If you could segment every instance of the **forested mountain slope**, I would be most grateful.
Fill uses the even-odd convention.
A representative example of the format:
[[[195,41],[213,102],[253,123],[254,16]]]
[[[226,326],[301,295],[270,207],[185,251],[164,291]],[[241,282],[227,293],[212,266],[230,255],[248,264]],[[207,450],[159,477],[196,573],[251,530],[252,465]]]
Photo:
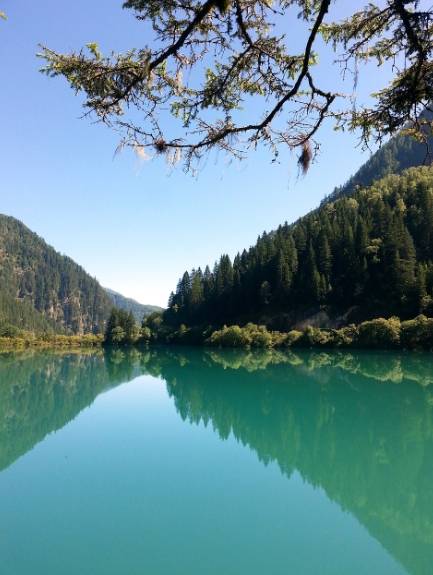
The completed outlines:
[[[362,320],[371,317],[398,315],[403,318],[412,317],[421,312],[433,315],[433,167],[410,168],[400,175],[387,176],[366,189],[328,203],[291,225],[285,224],[272,233],[264,233],[253,247],[236,256],[233,262],[224,254],[211,272],[208,266],[203,272],[199,269],[185,273],[171,298],[163,320],[170,325],[217,325],[255,321],[280,329],[286,329],[304,320],[323,326]]]
[[[433,152],[433,134],[428,138],[426,143],[420,142],[407,135],[399,134],[392,138],[375,153],[370,158],[345,184],[335,189],[323,202],[334,201],[340,197],[345,196],[349,196],[359,188],[364,188],[371,185],[373,182],[391,174],[399,174],[406,169],[423,165],[429,165],[432,161],[432,157],[428,156]],[[433,122],[433,112],[428,115],[424,113],[424,117]]]
[[[68,257],[61,255],[19,221],[9,216],[0,215],[0,323],[34,331],[42,331],[48,329],[75,333],[96,332],[101,331],[113,305],[112,301],[96,280],[88,275],[81,267]]]
[[[125,311],[129,312],[131,311],[135,319],[138,323],[142,322],[143,318],[148,317],[151,313],[162,311],[162,308],[157,306],[149,305],[142,304],[133,299],[124,297],[123,295],[108,288],[104,288],[106,292],[112,300],[114,306]]]

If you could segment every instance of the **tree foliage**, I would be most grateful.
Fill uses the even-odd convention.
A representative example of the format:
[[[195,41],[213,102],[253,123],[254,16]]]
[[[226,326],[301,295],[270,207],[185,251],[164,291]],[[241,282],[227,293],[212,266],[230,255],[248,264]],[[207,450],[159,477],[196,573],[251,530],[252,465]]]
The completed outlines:
[[[45,72],[51,76],[64,76],[75,91],[83,93],[85,110],[121,132],[121,145],[131,146],[143,157],[148,149],[168,156],[171,162],[182,160],[187,170],[214,147],[240,159],[259,144],[265,144],[276,156],[281,145],[299,149],[301,169],[307,169],[312,156],[316,132],[326,118],[332,117],[340,128],[359,129],[365,142],[371,137],[379,140],[403,127],[419,138],[425,138],[425,125],[432,123],[419,115],[429,106],[433,92],[432,35],[433,10],[419,0],[392,0],[368,2],[342,20],[333,20],[332,10],[348,4],[339,0],[127,0],[123,6],[131,10],[152,39],[148,44],[122,53],[102,54],[96,43],[89,43],[85,49],[69,54],[62,54],[44,46],[41,56],[46,60]],[[336,90],[318,82],[320,63],[317,52],[325,49],[325,44],[336,52],[344,74],[350,68],[356,75],[359,63],[392,64],[394,72],[392,82],[377,93],[372,108],[356,108]],[[296,26],[304,39],[302,48],[295,52],[292,47],[291,30]],[[177,121],[166,122],[167,109]]]
[[[121,309],[113,308],[107,322],[104,340],[106,344],[118,346],[119,345],[127,345],[135,343],[139,337],[139,330],[132,311],[127,312],[127,311]]]
[[[213,271],[197,269],[185,273],[164,314],[164,322],[169,325],[220,325],[260,320],[279,329],[286,329],[301,319],[325,310],[333,317],[342,317],[346,322],[350,315],[357,321],[381,315],[409,318],[423,312],[433,314],[433,168],[420,167],[407,170],[401,176],[389,175],[369,188],[328,203],[291,225],[286,224],[271,233],[262,233],[254,247],[237,254],[232,263],[228,255],[223,255],[215,265]],[[192,285],[200,296],[192,298]]]
[[[11,217],[0,215],[0,323],[12,324],[21,329],[38,332],[49,331],[81,333],[90,332],[98,333],[102,330],[112,306],[112,302],[99,283],[71,259],[58,253],[19,221]]]
[[[410,136],[404,133],[399,133],[391,139],[372,155],[350,179],[343,185],[336,188],[324,201],[326,202],[333,201],[343,196],[349,196],[354,193],[357,189],[367,187],[371,185],[377,180],[382,178],[390,174],[399,174],[407,168],[430,163],[432,158],[430,154],[433,149],[433,133],[427,134],[425,142],[421,142]],[[432,112],[425,112],[422,116],[427,122],[431,122],[433,118]]]

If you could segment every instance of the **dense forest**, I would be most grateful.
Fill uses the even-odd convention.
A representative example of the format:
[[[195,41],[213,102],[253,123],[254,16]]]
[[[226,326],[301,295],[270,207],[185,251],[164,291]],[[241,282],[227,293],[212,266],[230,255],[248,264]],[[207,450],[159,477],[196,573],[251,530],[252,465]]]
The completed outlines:
[[[432,163],[430,155],[433,148],[433,135],[427,138],[427,142],[421,142],[408,135],[402,134],[398,134],[380,148],[345,184],[336,188],[330,195],[326,197],[323,203],[334,201],[343,196],[349,196],[354,193],[357,189],[367,187],[377,180],[391,174],[399,174],[406,169],[424,164]],[[433,112],[424,112],[423,117],[428,120],[433,121]]]
[[[382,316],[397,316],[404,320],[418,315],[433,316],[433,167],[420,165],[425,161],[426,147],[407,136],[398,135],[382,148],[343,186],[332,193],[321,206],[293,224],[286,223],[273,232],[261,234],[253,247],[237,254],[233,261],[225,253],[213,267],[185,272],[169,300],[167,310],[144,305],[104,288],[71,259],[58,253],[19,221],[7,216],[0,216],[0,336],[13,337],[18,329],[37,333],[105,333],[106,343],[119,344],[151,341],[155,332],[158,341],[171,341],[166,335],[196,328],[203,334],[202,341],[224,325],[255,323],[284,332],[294,328],[303,330],[307,327],[336,328]],[[220,332],[213,339],[226,342],[233,337],[232,333]],[[263,339],[267,334],[252,334],[247,330],[240,338]],[[351,344],[363,343],[357,333]],[[389,174],[375,182],[375,175]],[[402,171],[408,165],[419,165]],[[145,318],[140,331],[138,324]]]
[[[62,328],[54,321],[47,318],[43,313],[36,310],[30,301],[21,300],[3,291],[5,283],[2,283],[0,289],[0,336],[9,337],[14,337],[22,330],[26,330],[35,333],[44,333],[63,332]]]
[[[0,215],[0,300],[5,302],[0,309],[2,323],[7,323],[20,328],[38,330],[49,325],[57,331],[80,333],[101,331],[113,305],[110,298],[96,280],[88,275],[86,271],[69,258],[58,253],[36,234],[31,231],[19,221],[11,217]]]
[[[282,330],[304,323],[323,326],[336,326],[380,316],[413,317],[420,313],[433,315],[433,168],[423,166],[406,170],[400,175],[389,175],[368,188],[327,203],[291,225],[282,225],[275,232],[261,234],[255,246],[237,255],[232,262],[228,255],[223,255],[211,271],[208,266],[203,272],[200,268],[185,273],[170,297],[169,306],[163,317],[164,323],[169,326],[210,324],[214,326],[255,321]]]
[[[68,257],[57,252],[41,238],[16,219],[5,215],[0,215],[0,336],[15,337],[22,330],[38,334],[44,333],[77,334],[103,332],[110,313],[113,307],[132,312],[137,322],[141,322],[144,317],[160,309],[155,306],[146,306],[100,286],[97,280],[88,275],[83,268]]]
[[[170,297],[163,320],[166,327],[220,325],[254,321],[275,329],[285,330],[295,327],[304,328],[308,325],[323,327],[335,327],[376,317],[396,315],[404,319],[423,313],[433,316],[433,173],[428,153],[433,147],[433,134],[427,140],[427,145],[401,132],[384,145],[342,186],[326,197],[321,206],[293,224],[284,224],[274,231],[259,236],[256,245],[237,254],[233,261],[225,253],[213,266],[185,272]]]

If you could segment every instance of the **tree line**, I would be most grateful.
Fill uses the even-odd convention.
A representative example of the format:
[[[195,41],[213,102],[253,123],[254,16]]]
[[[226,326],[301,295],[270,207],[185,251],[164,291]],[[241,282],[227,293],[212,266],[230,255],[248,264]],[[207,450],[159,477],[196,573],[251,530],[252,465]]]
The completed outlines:
[[[51,331],[71,333],[98,333],[102,331],[112,306],[111,299],[97,281],[86,273],[84,269],[69,258],[58,253],[36,234],[32,232],[21,222],[11,217],[0,215],[0,249],[3,255],[0,266],[0,324],[6,324],[26,330],[37,331]]]
[[[162,319],[168,326],[212,324],[219,325],[257,320],[279,329],[287,329],[298,319],[324,310],[333,317],[343,316],[346,321],[359,321],[380,315],[410,318],[422,313],[433,315],[433,170],[428,167],[410,168],[399,176],[388,176],[364,190],[328,203],[291,225],[284,224],[275,231],[259,236],[256,245],[236,255],[233,261],[225,253],[215,264],[212,270],[207,266],[203,271],[199,268],[184,272],[170,298]]]

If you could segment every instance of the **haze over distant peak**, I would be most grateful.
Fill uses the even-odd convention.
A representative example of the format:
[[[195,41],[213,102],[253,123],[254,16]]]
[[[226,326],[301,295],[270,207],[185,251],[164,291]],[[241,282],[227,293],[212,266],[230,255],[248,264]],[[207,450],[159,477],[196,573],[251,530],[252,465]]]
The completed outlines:
[[[109,296],[113,302],[114,306],[129,312],[130,311],[132,312],[137,322],[141,322],[143,318],[148,316],[152,313],[156,311],[162,311],[163,308],[159,306],[144,304],[141,303],[132,298],[128,298],[117,292],[109,288],[103,288]]]

